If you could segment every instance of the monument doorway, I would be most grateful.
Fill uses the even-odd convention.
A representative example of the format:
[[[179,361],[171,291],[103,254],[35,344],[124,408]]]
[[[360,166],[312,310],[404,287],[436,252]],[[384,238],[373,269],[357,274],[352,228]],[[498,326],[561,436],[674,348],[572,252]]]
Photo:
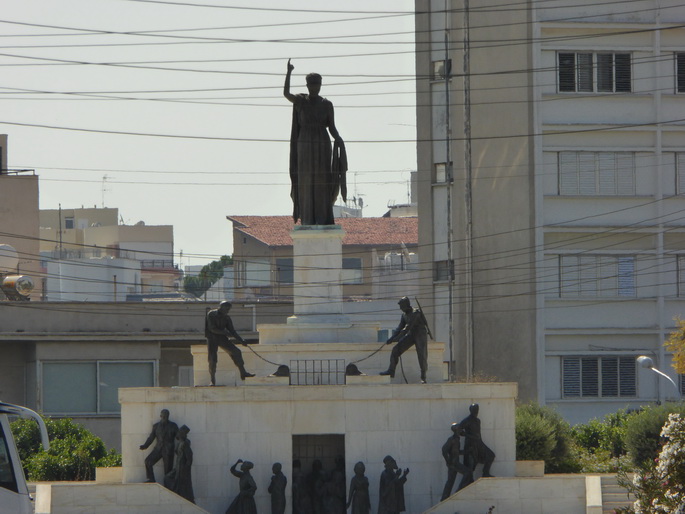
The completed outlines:
[[[293,478],[292,485],[293,501],[311,505],[318,503],[321,507],[323,512],[343,512],[346,498],[345,453],[345,443],[343,434],[318,434],[314,435],[293,435],[292,439],[293,457]],[[297,468],[298,461],[300,465],[299,472]],[[318,461],[320,465],[314,463]]]

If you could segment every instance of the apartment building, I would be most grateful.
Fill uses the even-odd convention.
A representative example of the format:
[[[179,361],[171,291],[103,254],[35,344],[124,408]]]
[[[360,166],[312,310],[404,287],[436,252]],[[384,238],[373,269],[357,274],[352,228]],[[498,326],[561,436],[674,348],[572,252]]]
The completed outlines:
[[[133,225],[119,224],[120,215],[117,208],[94,208],[54,209],[40,210],[41,255],[45,264],[47,300],[64,301],[124,301],[129,294],[170,293],[178,290],[181,274],[174,260],[173,237],[173,225],[146,225],[142,220]]]
[[[636,356],[651,355],[657,367],[675,377],[662,343],[674,326],[673,317],[685,312],[684,270],[685,242],[685,10],[681,2],[648,0],[628,3],[557,1],[515,3],[493,0],[486,6],[457,0],[416,0],[419,227],[420,262],[433,264],[422,267],[421,288],[433,310],[437,338],[451,342],[446,353],[454,377],[484,374],[519,383],[520,397],[556,406],[571,422],[581,421],[623,408],[679,397],[679,392],[656,374],[636,366]]]

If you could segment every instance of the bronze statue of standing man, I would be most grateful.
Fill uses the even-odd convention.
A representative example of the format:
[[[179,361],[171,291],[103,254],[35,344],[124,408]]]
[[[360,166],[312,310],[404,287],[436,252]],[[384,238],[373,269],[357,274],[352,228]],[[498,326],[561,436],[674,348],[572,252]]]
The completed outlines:
[[[155,445],[152,451],[145,459],[146,482],[151,483],[155,482],[155,479],[153,467],[160,459],[163,460],[164,472],[165,475],[172,470],[174,462],[174,457],[175,439],[179,430],[177,424],[169,420],[169,409],[162,409],[160,413],[160,421],[153,425],[151,433],[147,439],[139,448],[143,450],[147,449],[154,441]]]
[[[290,156],[291,196],[293,203],[293,218],[296,223],[299,218],[302,225],[334,225],[333,206],[340,192],[346,201],[346,190],[345,173],[347,169],[347,160],[344,143],[335,125],[333,103],[319,95],[322,82],[321,74],[311,73],[305,77],[309,94],[290,94],[290,79],[294,67],[288,59],[287,72],[284,85],[284,95],[293,105],[292,128],[290,142]],[[335,141],[332,153],[328,131]]]
[[[218,348],[220,347],[228,353],[236,366],[239,370],[242,381],[247,377],[253,377],[255,375],[246,371],[241,351],[235,344],[230,341],[229,336],[231,336],[245,346],[247,344],[234,328],[229,313],[232,306],[231,302],[226,301],[222,301],[218,309],[211,310],[207,313],[205,323],[205,336],[207,340],[209,369],[211,385],[215,387],[216,383],[215,376],[218,359]]]
[[[415,346],[419,363],[422,383],[426,383],[427,363],[428,358],[427,347],[428,326],[423,313],[420,309],[413,308],[408,297],[402,297],[398,303],[403,313],[399,324],[391,337],[387,340],[386,345],[397,341],[397,345],[392,350],[388,369],[379,374],[394,377],[396,368],[401,355],[412,346]]]

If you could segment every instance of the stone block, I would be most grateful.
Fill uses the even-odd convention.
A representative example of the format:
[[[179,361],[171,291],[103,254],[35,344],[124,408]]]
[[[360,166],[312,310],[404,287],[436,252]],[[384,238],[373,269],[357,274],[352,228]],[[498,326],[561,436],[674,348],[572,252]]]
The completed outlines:
[[[76,507],[85,506],[89,506],[93,507],[98,506],[106,506],[116,503],[116,499],[115,486],[99,485],[94,484],[90,485],[77,487],[74,491],[73,504]]]
[[[377,399],[382,400],[392,398],[392,388],[384,385],[373,385],[365,386],[349,385],[349,384],[343,388],[343,394],[345,399],[350,400],[373,400]],[[389,377],[382,377],[387,379],[389,384]]]
[[[380,375],[360,375],[358,376],[346,376],[346,385],[377,385],[390,384],[390,377],[386,375],[382,376]]]
[[[543,478],[536,478],[520,479],[520,499],[542,499],[557,500],[563,498],[564,487],[563,478],[552,478],[547,477]]]
[[[97,467],[95,471],[96,471],[96,483],[101,484],[121,484],[123,480],[123,471],[122,467]]]
[[[289,377],[260,376],[247,378],[244,382],[244,386],[290,386],[290,381]]]
[[[160,491],[166,492],[161,484],[142,484],[131,484],[126,487],[126,505],[131,506],[138,506],[159,505]]]
[[[515,477],[540,477],[544,476],[544,461],[530,460],[526,461],[516,461],[515,466]]]

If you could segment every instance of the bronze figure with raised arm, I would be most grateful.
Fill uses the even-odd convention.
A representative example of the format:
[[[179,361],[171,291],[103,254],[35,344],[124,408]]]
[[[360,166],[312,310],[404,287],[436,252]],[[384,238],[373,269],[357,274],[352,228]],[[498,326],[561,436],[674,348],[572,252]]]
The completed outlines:
[[[306,76],[308,94],[291,94],[290,89],[291,74],[294,69],[289,58],[283,94],[293,105],[293,111],[290,144],[290,158],[291,196],[293,203],[293,218],[296,223],[299,218],[302,225],[334,225],[333,207],[339,192],[346,201],[346,187],[345,174],[347,170],[347,159],[344,143],[335,125],[333,103],[319,95],[322,83],[322,76],[316,73],[311,73]],[[332,152],[330,136],[334,138],[335,143]]]

